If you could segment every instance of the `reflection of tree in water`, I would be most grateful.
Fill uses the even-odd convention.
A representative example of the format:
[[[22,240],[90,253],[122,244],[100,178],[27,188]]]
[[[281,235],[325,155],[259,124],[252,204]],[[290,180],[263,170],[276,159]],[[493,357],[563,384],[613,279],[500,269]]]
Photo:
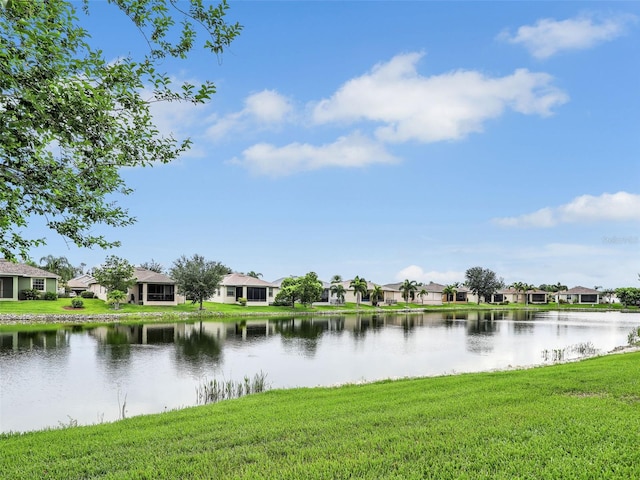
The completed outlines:
[[[354,339],[358,341],[363,341],[366,337],[368,332],[373,332],[381,330],[386,325],[385,319],[379,315],[363,316],[359,315],[352,320],[350,318],[348,326]]]
[[[93,330],[89,328],[88,333],[97,339],[97,354],[98,358],[104,361],[110,368],[115,369],[128,365],[131,355],[131,343],[141,343],[135,341],[136,333],[138,331],[136,326],[126,326],[111,325],[104,327],[107,329],[105,335],[92,335]]]
[[[328,323],[321,320],[316,322],[312,319],[305,319],[297,320],[294,318],[278,321],[275,326],[275,332],[280,334],[283,343],[287,348],[291,348],[297,352],[301,352],[304,356],[313,357],[317,351],[318,342],[324,331],[328,329]]]
[[[178,336],[176,343],[176,359],[180,362],[193,366],[199,366],[215,364],[222,362],[222,343],[216,335],[210,333],[203,329],[201,321],[200,325],[183,336]]]
[[[490,320],[471,320],[467,320],[467,350],[474,353],[478,353],[482,354],[491,352],[494,348],[492,340],[493,335],[498,331],[498,323]]]

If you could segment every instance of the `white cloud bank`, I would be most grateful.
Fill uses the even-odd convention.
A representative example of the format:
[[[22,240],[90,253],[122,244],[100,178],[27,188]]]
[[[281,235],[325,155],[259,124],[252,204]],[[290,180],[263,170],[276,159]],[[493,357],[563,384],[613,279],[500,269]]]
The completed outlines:
[[[568,203],[557,207],[546,207],[529,214],[513,217],[493,218],[493,222],[498,225],[506,227],[551,227],[564,223],[585,223],[605,221],[640,221],[640,195],[621,191],[613,194],[606,193],[599,196],[585,195],[577,197]]]
[[[465,272],[451,271],[440,272],[436,271],[425,271],[420,267],[416,265],[411,265],[397,272],[395,277],[397,281],[403,281],[406,279],[424,283],[428,283],[432,281],[436,283],[447,285],[456,282],[463,282],[465,277]]]
[[[507,31],[500,34],[498,38],[514,44],[521,44],[535,57],[539,59],[546,59],[560,52],[570,50],[584,50],[604,42],[612,40],[624,34],[627,26],[638,19],[632,15],[621,15],[598,18],[585,15],[565,20],[545,19],[540,19],[533,25],[527,25],[519,27],[515,35],[510,35]]]
[[[294,143],[281,147],[266,143],[256,144],[245,150],[240,158],[234,158],[230,163],[241,165],[253,174],[277,177],[288,175],[297,172],[315,170],[326,167],[338,167],[347,168],[362,167],[372,164],[386,164],[395,163],[399,160],[387,152],[382,145],[356,132],[348,136],[339,137],[334,143],[316,146],[305,143]]]
[[[293,114],[294,108],[289,99],[274,90],[265,90],[248,96],[245,100],[243,109],[238,112],[231,113],[221,118],[213,117],[211,119],[214,123],[207,129],[206,134],[210,139],[218,139],[223,137],[233,131],[241,131],[254,126],[261,128],[277,127],[287,120]]]
[[[378,122],[384,124],[376,130],[377,139],[387,142],[405,142],[409,141],[430,142],[460,139],[471,133],[482,131],[484,122],[500,116],[508,109],[527,115],[534,114],[546,116],[552,115],[552,109],[568,101],[568,96],[559,89],[551,85],[553,79],[549,74],[531,72],[525,69],[518,69],[512,75],[492,78],[475,71],[456,71],[428,77],[421,76],[415,68],[423,53],[409,53],[395,56],[389,62],[378,64],[368,73],[348,81],[330,98],[320,101],[315,107],[312,114],[314,121],[321,124],[365,121]]]

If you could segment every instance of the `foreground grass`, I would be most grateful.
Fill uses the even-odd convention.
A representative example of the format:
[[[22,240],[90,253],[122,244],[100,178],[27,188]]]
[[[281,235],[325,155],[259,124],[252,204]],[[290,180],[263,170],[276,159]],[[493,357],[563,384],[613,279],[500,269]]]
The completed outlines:
[[[4,478],[149,478],[271,478],[275,479],[354,478],[515,479],[640,478],[640,379],[638,375],[640,352],[595,358],[581,362],[526,370],[395,381],[341,387],[273,391],[213,405],[129,419],[117,423],[0,437],[0,463]]]

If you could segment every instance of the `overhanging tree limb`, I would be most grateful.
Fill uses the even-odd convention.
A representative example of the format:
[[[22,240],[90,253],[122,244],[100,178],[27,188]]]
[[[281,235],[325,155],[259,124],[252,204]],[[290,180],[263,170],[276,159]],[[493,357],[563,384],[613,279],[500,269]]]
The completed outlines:
[[[119,168],[170,162],[191,146],[190,139],[179,141],[172,136],[163,136],[154,124],[150,111],[150,104],[160,101],[204,103],[215,93],[215,86],[208,80],[198,87],[187,83],[174,85],[167,74],[157,69],[165,57],[186,58],[195,49],[199,31],[205,35],[201,46],[218,57],[241,31],[241,25],[225,23],[226,1],[205,7],[201,0],[189,0],[189,9],[177,8],[175,0],[110,0],[115,8],[120,8],[144,35],[150,50],[139,59],[126,57],[112,63],[88,43],[89,34],[80,24],[73,4],[65,0],[31,1],[1,0],[0,7],[0,255],[10,259],[28,256],[29,248],[45,243],[43,238],[31,238],[23,231],[31,217],[46,217],[48,227],[80,246],[113,247],[119,243],[91,233],[95,225],[119,226],[131,224],[136,220],[110,199],[112,194],[129,195],[131,191],[119,175]],[[151,95],[143,98],[144,88],[151,89]],[[83,10],[90,11],[90,2],[85,0]]]

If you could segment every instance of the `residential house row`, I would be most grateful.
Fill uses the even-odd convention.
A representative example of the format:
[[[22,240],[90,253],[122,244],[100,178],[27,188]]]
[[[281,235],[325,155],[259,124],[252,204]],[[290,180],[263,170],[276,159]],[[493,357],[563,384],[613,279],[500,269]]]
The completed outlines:
[[[271,282],[239,273],[232,273],[224,276],[218,291],[208,300],[217,303],[236,304],[240,298],[245,298],[249,306],[267,306],[273,303],[284,278]],[[44,270],[24,264],[14,263],[0,259],[0,300],[19,300],[19,292],[25,289],[33,289],[43,292],[59,292],[60,277]],[[137,282],[127,292],[126,302],[143,305],[175,305],[185,302],[185,298],[177,293],[175,282],[167,275],[136,267],[134,273]],[[523,292],[508,288],[497,291],[487,303],[514,303],[545,304],[551,301],[582,304],[596,304],[602,301],[602,291],[579,286],[554,294],[536,289]],[[442,305],[448,303],[475,303],[479,299],[469,289],[463,286],[457,288],[454,294],[445,294],[445,286],[434,282],[418,287],[412,302],[427,305]],[[108,291],[90,275],[85,274],[68,281],[67,286],[78,296],[84,291],[93,292],[96,297],[106,300]],[[367,281],[367,289],[370,293],[376,285],[382,288],[383,296],[377,303],[389,305],[404,302],[399,283],[380,285]],[[323,291],[321,299],[316,305],[338,304],[338,299],[331,294],[331,283],[323,282]],[[345,289],[344,302],[356,303],[357,299],[354,291],[350,286],[350,281],[340,282]],[[368,294],[359,299],[362,304],[371,304],[371,299]]]

